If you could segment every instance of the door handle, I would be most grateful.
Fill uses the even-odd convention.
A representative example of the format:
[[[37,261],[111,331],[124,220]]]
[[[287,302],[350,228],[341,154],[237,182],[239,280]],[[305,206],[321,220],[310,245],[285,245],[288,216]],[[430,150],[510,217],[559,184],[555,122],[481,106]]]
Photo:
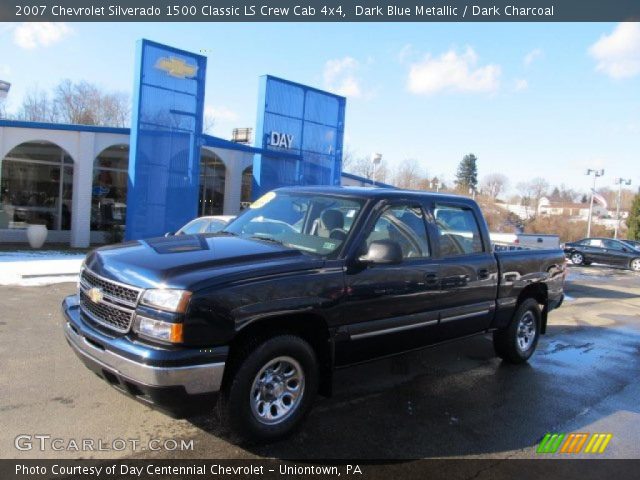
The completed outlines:
[[[429,285],[433,285],[437,283],[438,282],[438,278],[437,274],[433,273],[425,273],[424,276],[425,283]]]
[[[485,279],[489,278],[489,270],[487,269],[481,269],[477,271],[478,275],[478,278],[481,279]]]

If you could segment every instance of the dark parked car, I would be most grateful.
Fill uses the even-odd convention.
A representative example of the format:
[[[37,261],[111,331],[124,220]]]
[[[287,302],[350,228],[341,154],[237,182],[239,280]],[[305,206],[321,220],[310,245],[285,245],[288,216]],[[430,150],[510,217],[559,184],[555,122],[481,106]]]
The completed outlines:
[[[125,394],[179,416],[195,412],[196,406],[211,410],[217,398],[222,420],[246,437],[270,440],[292,432],[309,410],[316,394],[331,395],[334,369],[474,335],[493,332],[495,352],[508,363],[525,363],[534,352],[541,334],[545,333],[548,313],[562,303],[565,258],[561,249],[493,252],[486,224],[476,203],[468,198],[398,190],[327,187],[284,188],[264,195],[219,234],[161,237],[100,248],[88,254],[81,271],[79,293],[64,299],[65,334],[69,344],[87,367]]]
[[[636,271],[640,271],[640,251],[624,241],[607,238],[587,238],[574,242],[569,242],[564,245],[564,250],[565,254],[571,261],[574,265],[587,265],[594,263],[605,264],[624,267]]]

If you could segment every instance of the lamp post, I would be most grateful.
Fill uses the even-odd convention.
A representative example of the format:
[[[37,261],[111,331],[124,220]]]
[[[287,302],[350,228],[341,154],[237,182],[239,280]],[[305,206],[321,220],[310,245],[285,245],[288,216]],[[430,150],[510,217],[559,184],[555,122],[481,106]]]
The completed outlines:
[[[382,154],[378,153],[373,153],[372,155],[372,159],[371,159],[373,166],[372,179],[372,183],[374,187],[375,185],[375,181],[377,170],[381,162],[382,158]]]
[[[625,179],[621,177],[617,177],[615,180],[615,184],[618,185],[618,189],[616,211],[616,221],[614,233],[614,238],[618,239],[618,234],[620,223],[620,218],[621,196],[621,190],[623,185],[631,185],[631,179]]]
[[[594,196],[596,184],[596,179],[604,175],[604,169],[598,169],[600,170],[592,169],[587,169],[586,174],[588,176],[593,174],[594,178],[593,179],[593,185],[591,195],[589,211],[587,233],[587,237],[590,237],[591,232],[592,216],[593,210]]]
[[[439,192],[440,184],[440,182],[438,178],[436,177],[434,177],[431,183],[432,183],[432,188],[435,188],[437,194]]]

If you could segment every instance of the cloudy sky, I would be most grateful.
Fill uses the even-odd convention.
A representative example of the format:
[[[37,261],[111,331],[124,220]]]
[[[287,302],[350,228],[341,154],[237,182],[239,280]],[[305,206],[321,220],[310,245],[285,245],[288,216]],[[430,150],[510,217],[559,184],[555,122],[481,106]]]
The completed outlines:
[[[471,151],[479,157],[480,176],[498,171],[510,177],[512,185],[541,174],[553,183],[586,189],[590,183],[583,170],[587,167],[604,167],[607,173],[601,185],[612,184],[616,176],[630,177],[638,187],[640,179],[640,23],[541,24],[205,24],[0,24],[0,79],[12,82],[8,107],[15,109],[29,88],[49,89],[62,79],[87,80],[108,89],[131,92],[135,41],[143,37],[208,55],[206,106],[216,118],[215,134],[228,138],[233,127],[255,126],[258,76],[268,73],[342,94],[348,97],[346,143],[360,157],[378,151],[392,164],[411,158],[418,160],[425,172],[452,180],[460,158]]]

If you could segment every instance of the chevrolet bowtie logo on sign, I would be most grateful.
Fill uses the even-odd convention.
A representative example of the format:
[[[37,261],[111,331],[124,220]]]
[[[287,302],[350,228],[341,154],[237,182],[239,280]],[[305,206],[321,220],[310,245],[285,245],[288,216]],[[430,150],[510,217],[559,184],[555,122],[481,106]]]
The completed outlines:
[[[539,444],[536,452],[540,454],[552,454],[556,453],[569,454],[587,453],[590,454],[602,454],[606,449],[613,436],[611,433],[572,433],[568,434],[562,433],[547,433]]]
[[[164,71],[169,75],[174,77],[183,79],[195,77],[198,68],[196,65],[192,65],[179,58],[173,57],[163,57],[158,59],[155,65],[155,68]]]
[[[95,287],[90,289],[87,292],[88,297],[90,298],[92,302],[97,303],[101,302],[103,300],[104,296],[104,295],[101,289]]]

